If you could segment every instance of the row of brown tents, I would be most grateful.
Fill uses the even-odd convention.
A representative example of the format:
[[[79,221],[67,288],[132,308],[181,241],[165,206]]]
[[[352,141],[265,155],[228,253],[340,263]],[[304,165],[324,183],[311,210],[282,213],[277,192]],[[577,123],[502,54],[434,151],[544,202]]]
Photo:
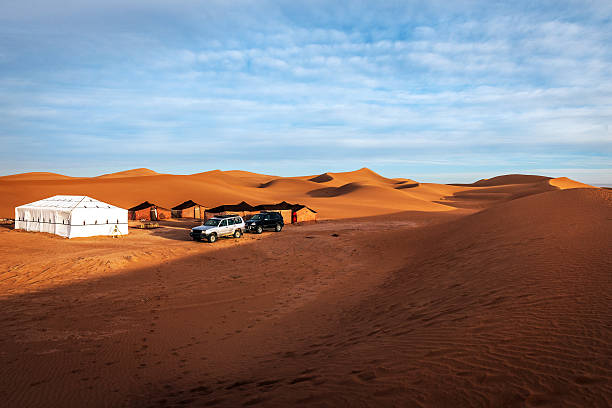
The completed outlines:
[[[146,201],[127,210],[128,214],[130,220],[159,220],[173,218],[191,218],[205,220],[219,215],[236,214],[242,216],[246,221],[253,215],[262,211],[275,211],[280,213],[283,217],[285,224],[309,222],[316,221],[316,211],[304,205],[298,204],[291,204],[284,201],[276,204],[267,204],[252,206],[244,201],[240,203],[232,205],[223,205],[211,208],[207,208],[191,200],[188,200],[170,209],[165,208]]]

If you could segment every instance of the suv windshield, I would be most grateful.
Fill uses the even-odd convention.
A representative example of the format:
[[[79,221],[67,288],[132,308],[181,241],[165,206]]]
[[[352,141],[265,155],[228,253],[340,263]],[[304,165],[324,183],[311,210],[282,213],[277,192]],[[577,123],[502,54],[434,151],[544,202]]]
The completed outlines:
[[[256,215],[252,216],[250,220],[257,221],[262,219],[263,218],[263,214],[254,214]]]
[[[218,226],[220,220],[216,219],[209,219],[202,225],[207,226]]]

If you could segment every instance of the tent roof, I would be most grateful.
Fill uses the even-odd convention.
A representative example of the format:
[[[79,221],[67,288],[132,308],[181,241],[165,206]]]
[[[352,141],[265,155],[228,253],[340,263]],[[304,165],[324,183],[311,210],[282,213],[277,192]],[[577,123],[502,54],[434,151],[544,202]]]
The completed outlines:
[[[291,208],[285,208],[284,206],[280,206],[277,204],[261,204],[263,205],[258,205],[254,207],[254,209],[259,211],[270,210],[287,210]]]
[[[300,204],[296,204],[292,206],[292,208],[294,211],[298,211],[304,208],[305,208],[314,213],[316,213],[318,212],[314,210],[309,207]]]
[[[198,204],[191,200],[188,200],[174,207],[172,207],[172,210],[180,210],[193,207],[196,206],[200,206],[200,204]]]
[[[89,208],[94,209],[98,208],[107,209],[122,209],[112,205],[92,198],[87,196],[57,195],[17,207],[18,208],[45,209],[65,211],[71,211],[77,208]]]
[[[241,201],[243,202],[233,205],[222,205],[217,207],[211,208],[206,210],[206,212],[211,213],[216,213],[232,211],[252,211],[256,208],[252,206],[244,201]]]
[[[205,210],[209,213],[216,213],[236,211],[264,211],[285,210],[289,210],[298,211],[304,208],[306,208],[316,214],[316,211],[304,205],[298,204],[292,204],[285,201],[275,204],[263,204],[255,206],[252,206],[247,203],[243,201],[241,203],[233,205],[223,205]],[[178,209],[176,206],[174,209]]]
[[[156,205],[150,203],[147,201],[144,202],[128,209],[128,211],[136,211],[148,208]]]
[[[285,201],[275,204],[265,204],[256,206],[255,209],[260,210],[289,210],[298,211],[305,208],[315,213],[317,212],[308,207],[304,205],[298,204],[291,204]]]

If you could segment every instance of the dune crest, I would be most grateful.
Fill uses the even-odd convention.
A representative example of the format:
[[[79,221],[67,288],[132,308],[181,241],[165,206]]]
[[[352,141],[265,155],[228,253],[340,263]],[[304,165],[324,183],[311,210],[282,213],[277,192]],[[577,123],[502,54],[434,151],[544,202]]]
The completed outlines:
[[[285,201],[304,204],[318,211],[319,219],[351,218],[386,214],[404,211],[450,211],[460,208],[480,209],[525,196],[557,189],[561,186],[566,188],[583,187],[587,185],[561,178],[549,182],[549,177],[526,175],[504,175],[466,185],[447,185],[431,183],[421,183],[408,178],[387,178],[367,168],[347,172],[323,173],[317,176],[280,177],[237,170],[226,171],[214,170],[188,175],[160,174],[150,169],[140,168],[94,177],[71,177],[47,173],[30,173],[0,177],[0,217],[9,218],[14,216],[14,207],[58,194],[87,195],[123,208],[129,208],[146,200],[168,208],[188,200],[192,200],[208,207],[237,202],[244,200],[254,205]]]
[[[482,179],[470,184],[458,184],[456,185],[479,187],[489,187],[502,185],[519,184],[532,184],[538,182],[544,181],[550,179],[550,177],[534,175],[514,174],[510,174],[508,175],[502,175],[494,177],[487,179]]]
[[[31,172],[27,173],[23,173],[4,176],[0,176],[0,180],[8,181],[15,180],[21,180],[23,181],[28,180],[63,180],[72,179],[77,178],[56,173],[46,172]]]
[[[161,174],[146,168],[138,168],[134,169],[112,173],[104,174],[96,177],[101,179],[108,178],[136,177],[151,176],[159,175]]]
[[[598,188],[591,185],[575,181],[566,177],[561,177],[555,178],[549,180],[550,184],[560,189],[585,188]]]

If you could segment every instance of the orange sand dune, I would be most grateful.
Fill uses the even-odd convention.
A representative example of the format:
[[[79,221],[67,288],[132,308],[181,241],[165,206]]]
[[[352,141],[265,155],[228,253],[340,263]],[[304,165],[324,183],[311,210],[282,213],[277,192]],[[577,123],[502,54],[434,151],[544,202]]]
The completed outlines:
[[[29,173],[24,173],[4,176],[0,176],[0,181],[4,181],[19,180],[23,181],[28,180],[60,180],[75,179],[72,177],[60,174],[48,172],[31,172]]]
[[[278,320],[278,335],[295,338],[266,356],[265,352],[251,365],[246,364],[238,374],[221,379],[221,384],[192,382],[172,390],[151,396],[147,403],[163,397],[169,403],[180,403],[187,392],[203,384],[207,392],[187,394],[198,403],[223,401],[223,407],[256,402],[265,406],[414,406],[437,407],[476,406],[581,406],[606,407],[612,403],[612,366],[608,363],[612,337],[609,324],[612,318],[611,280],[612,260],[608,255],[612,237],[605,220],[612,218],[612,194],[601,190],[578,190],[545,192],[502,204],[483,212],[430,228],[393,234],[407,250],[410,261],[369,288],[350,284],[329,294]],[[387,240],[380,243],[379,270],[384,270]]]
[[[572,180],[566,177],[562,177],[558,178],[554,178],[549,180],[550,184],[560,189],[583,188],[598,188],[593,186]]]
[[[157,175],[160,174],[150,169],[144,168],[139,168],[135,169],[124,171],[114,173],[104,174],[97,177],[98,178],[110,178],[131,177],[137,177]]]
[[[125,208],[129,208],[146,200],[167,208],[172,207],[189,199],[209,207],[246,201],[254,205],[284,201],[301,203],[317,210],[320,219],[350,218],[386,214],[402,211],[448,211],[457,208],[485,208],[496,202],[509,200],[558,188],[557,185],[577,187],[582,184],[566,180],[535,176],[512,175],[496,177],[469,185],[445,185],[430,183],[421,183],[405,178],[386,178],[364,167],[357,171],[338,173],[325,173],[319,176],[289,177],[280,177],[240,171],[226,171],[216,170],[188,175],[159,174],[149,169],[137,169],[90,178],[72,178],[59,175],[31,173],[0,178],[0,218],[14,217],[14,207],[57,194],[86,195]]]
[[[299,178],[318,183],[325,187],[339,187],[346,184],[357,182],[364,184],[379,185],[387,185],[405,183],[416,183],[416,181],[404,178],[398,179],[392,179],[384,177],[373,171],[367,168],[363,168],[355,171],[334,173],[329,172],[316,176],[299,177]]]
[[[477,187],[486,187],[503,185],[524,184],[531,184],[542,181],[551,179],[549,177],[533,175],[513,174],[508,175],[504,175],[498,176],[488,179],[482,179],[475,182],[471,184],[464,184],[467,185]]]
[[[522,197],[559,189],[578,188],[597,188],[592,186],[571,180],[565,177],[553,179],[548,177],[529,175],[505,175],[479,181],[471,184],[459,185],[454,186],[464,187],[464,190],[457,191],[438,202],[457,207],[464,208],[486,208],[496,203],[513,200]]]
[[[172,221],[155,230],[131,230],[128,236],[118,239],[98,237],[68,240],[45,234],[16,231],[0,226],[0,396],[5,406],[209,406],[226,407],[249,406],[477,407],[572,406],[605,407],[612,405],[610,352],[612,348],[611,247],[612,192],[604,189],[555,189],[515,199],[491,200],[485,210],[409,211],[385,216],[326,221],[303,226],[288,225],[282,232],[223,239],[213,245],[188,241],[189,222]],[[425,185],[403,190],[366,185],[340,197],[360,196],[347,205],[365,205],[360,195],[374,188],[381,194],[402,194],[401,204],[427,197],[464,191],[464,187]],[[182,176],[150,176],[166,183],[183,180]],[[334,202],[335,197],[313,197],[314,202]],[[113,180],[97,180],[103,186],[117,186]],[[507,189],[520,192],[515,183]]]
[[[394,188],[414,181],[407,179],[387,179],[366,168],[352,172],[340,173],[330,173],[331,182],[319,183],[307,180],[312,176],[286,178],[239,171],[224,171],[216,170],[190,175],[169,175],[159,174],[147,169],[137,169],[97,177],[60,180],[18,179],[12,178],[0,179],[0,217],[13,217],[15,206],[58,194],[88,195],[124,208],[128,208],[146,200],[164,207],[172,207],[186,200],[193,200],[208,207],[237,202],[244,200],[252,204],[259,204],[284,201],[301,203],[316,208],[320,218],[346,218],[381,214],[407,210],[448,210],[452,208],[423,199],[416,194],[408,195]],[[320,194],[315,191],[321,188],[339,188],[336,194]],[[345,196],[344,191],[353,183],[362,191]]]

